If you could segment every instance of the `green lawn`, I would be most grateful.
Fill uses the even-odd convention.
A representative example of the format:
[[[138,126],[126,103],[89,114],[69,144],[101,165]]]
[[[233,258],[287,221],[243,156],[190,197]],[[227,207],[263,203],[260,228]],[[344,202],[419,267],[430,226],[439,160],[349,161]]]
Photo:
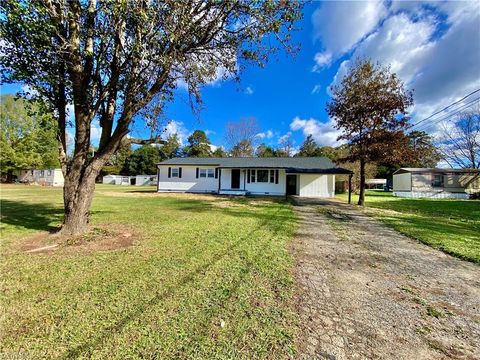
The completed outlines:
[[[293,339],[296,330],[296,319],[292,306],[293,279],[291,273],[293,261],[287,249],[296,227],[296,221],[291,206],[284,201],[157,195],[149,188],[98,186],[92,209],[91,226],[131,227],[138,237],[132,246],[115,250],[90,252],[70,251],[64,247],[51,253],[31,254],[20,250],[20,245],[40,231],[57,229],[62,217],[62,189],[19,185],[1,186],[2,215],[1,322],[2,333],[0,358],[93,358],[97,359],[234,358],[284,358],[294,352]]]
[[[395,197],[390,193],[379,191],[366,191],[366,211],[393,228],[426,244],[450,254],[473,262],[480,263],[480,201],[476,200],[423,199],[412,199]],[[347,202],[348,194],[337,194],[337,198]],[[354,195],[351,200],[354,205],[358,200],[358,196]]]

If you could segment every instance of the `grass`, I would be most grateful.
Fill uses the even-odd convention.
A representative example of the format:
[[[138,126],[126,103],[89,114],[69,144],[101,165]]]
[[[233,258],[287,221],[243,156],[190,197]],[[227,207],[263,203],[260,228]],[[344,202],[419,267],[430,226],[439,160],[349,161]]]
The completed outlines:
[[[19,250],[21,243],[40,231],[56,230],[62,219],[62,189],[19,185],[2,185],[1,189],[2,221],[1,226],[2,244],[1,325],[2,333],[0,358],[91,358],[95,359],[212,358],[284,358],[294,352],[293,341],[297,320],[291,305],[293,279],[291,273],[293,262],[287,248],[297,224],[291,206],[283,201],[158,195],[145,188],[97,186],[91,217],[92,225],[129,226],[140,236],[133,246],[115,250],[88,253],[57,251],[47,254],[28,254]]]
[[[394,197],[391,193],[380,191],[366,191],[366,211],[398,231],[444,252],[469,261],[480,263],[480,200],[426,199],[414,199]],[[337,198],[347,202],[348,194],[338,194]],[[354,195],[351,200],[354,205],[358,200],[358,196]]]

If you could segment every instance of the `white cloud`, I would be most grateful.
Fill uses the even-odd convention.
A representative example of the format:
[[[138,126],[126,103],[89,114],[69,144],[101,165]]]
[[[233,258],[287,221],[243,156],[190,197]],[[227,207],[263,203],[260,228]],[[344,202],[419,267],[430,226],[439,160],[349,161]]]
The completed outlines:
[[[245,90],[245,94],[250,95],[252,95],[254,92],[253,88],[251,86],[247,86],[247,88]]]
[[[321,89],[321,85],[320,84],[316,84],[313,88],[311,92],[312,95],[315,94],[319,93]]]
[[[290,131],[285,134],[279,137],[278,142],[279,144],[283,144],[282,143],[290,138],[291,138],[292,132],[291,133]]]
[[[207,136],[213,135],[217,133],[216,132],[212,130],[208,130],[208,129],[204,131]]]
[[[312,21],[314,28],[314,39],[321,41],[324,51],[320,52],[315,55],[318,70],[323,66],[329,64],[331,60],[339,57],[350,50],[361,40],[367,35],[375,29],[378,24],[387,14],[387,9],[383,1],[379,0],[374,0],[370,1],[337,1],[323,2],[314,12],[312,16]]]
[[[332,54],[329,52],[320,52],[315,54],[314,59],[314,60],[316,64],[313,68],[312,71],[320,71],[321,69],[330,65],[332,61]]]
[[[312,118],[306,119],[302,119],[297,116],[292,121],[290,124],[290,129],[293,131],[302,131],[303,135],[306,137],[311,134],[319,146],[336,146],[342,143],[336,140],[340,134],[339,130],[335,129],[334,122],[330,120],[330,121],[323,123],[316,119]]]
[[[176,134],[177,134],[179,140],[182,145],[186,143],[189,133],[188,129],[184,126],[184,123],[180,121],[172,120],[166,125],[164,133],[165,138],[171,135]]]
[[[262,139],[271,139],[274,135],[273,131],[271,130],[267,130],[266,132],[262,132],[255,135],[257,138]]]
[[[480,71],[478,65],[480,61],[480,2],[430,2],[427,7],[424,3],[402,2],[393,2],[391,8],[392,14],[376,30],[361,41],[354,49],[351,58],[368,57],[385,65],[390,64],[392,71],[398,74],[408,88],[414,89],[414,98],[415,106],[412,110],[414,122],[426,117],[441,108],[461,98],[470,92],[480,87]],[[341,64],[330,86],[340,83],[347,71],[352,60],[345,60]],[[330,87],[326,90],[332,94]]]

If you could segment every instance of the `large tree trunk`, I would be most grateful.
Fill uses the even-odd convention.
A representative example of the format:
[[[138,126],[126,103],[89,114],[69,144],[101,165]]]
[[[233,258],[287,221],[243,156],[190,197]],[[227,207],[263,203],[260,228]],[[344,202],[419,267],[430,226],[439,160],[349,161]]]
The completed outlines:
[[[363,206],[365,201],[365,175],[365,164],[366,166],[365,160],[361,159],[360,162],[360,191],[359,196],[358,205]]]
[[[95,188],[95,179],[99,172],[87,168],[86,173],[78,172],[70,172],[65,179],[64,190],[64,220],[61,233],[68,235],[75,235],[83,233],[87,230],[89,219],[89,211],[93,197]]]

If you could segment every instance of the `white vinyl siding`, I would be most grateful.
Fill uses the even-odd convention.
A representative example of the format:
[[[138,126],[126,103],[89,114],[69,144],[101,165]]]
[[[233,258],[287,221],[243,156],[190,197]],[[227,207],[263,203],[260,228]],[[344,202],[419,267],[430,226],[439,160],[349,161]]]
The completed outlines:
[[[335,175],[317,174],[299,174],[297,177],[297,186],[299,183],[299,196],[312,197],[334,197],[335,193]]]
[[[178,167],[166,166],[168,165],[162,166],[159,166],[159,173],[158,192],[165,192],[169,191],[174,192],[207,192],[209,193],[218,191],[218,179],[215,178],[215,167],[201,167],[206,170],[206,177],[200,177],[200,168],[199,171],[199,176],[197,179],[197,166],[181,166],[182,170],[182,177],[168,177],[168,168],[170,167],[173,175],[174,168],[178,169]],[[209,174],[214,174],[211,178]]]
[[[400,173],[402,174],[397,174],[393,175],[393,191],[411,191],[412,187],[411,178],[411,173]]]

